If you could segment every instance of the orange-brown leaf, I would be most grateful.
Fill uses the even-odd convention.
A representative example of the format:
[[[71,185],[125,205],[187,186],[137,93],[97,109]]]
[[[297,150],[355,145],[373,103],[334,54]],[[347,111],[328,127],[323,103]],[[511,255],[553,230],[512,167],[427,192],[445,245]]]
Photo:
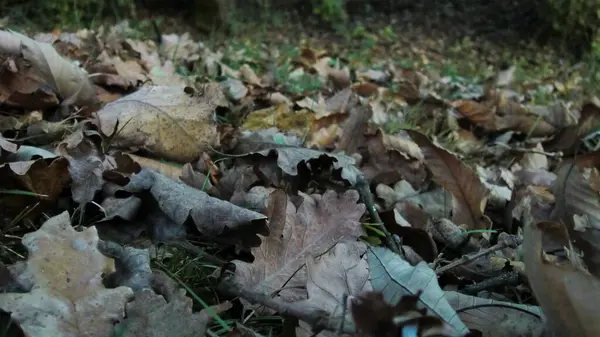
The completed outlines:
[[[435,145],[424,135],[418,132],[411,130],[406,130],[412,139],[419,145],[424,156],[424,162],[433,175],[433,180],[450,192],[453,196],[453,222],[458,225],[465,225],[469,229],[485,229],[489,227],[490,221],[483,213],[488,197],[489,191],[474,172],[457,158],[447,151]]]

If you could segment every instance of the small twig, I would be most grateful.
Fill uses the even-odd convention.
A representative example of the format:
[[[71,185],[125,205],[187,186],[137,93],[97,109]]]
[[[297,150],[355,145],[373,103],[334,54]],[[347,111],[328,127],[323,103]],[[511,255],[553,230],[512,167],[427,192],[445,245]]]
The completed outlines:
[[[544,155],[550,157],[554,157],[559,158],[563,157],[563,153],[559,151],[560,152],[549,152],[541,151],[533,149],[517,147],[512,147],[506,144],[500,143],[495,143],[493,144],[516,152],[527,153],[531,153]]]
[[[470,295],[475,295],[481,291],[482,291],[500,286],[510,285],[514,285],[519,283],[519,274],[517,270],[512,270],[490,278],[478,283],[464,287],[465,288],[458,290],[462,293]]]
[[[323,310],[298,306],[293,303],[287,303],[271,297],[266,294],[261,293],[245,289],[240,285],[229,278],[222,280],[218,288],[223,292],[232,296],[240,297],[253,303],[258,304],[278,312],[281,316],[289,315],[297,318],[310,324],[314,331],[326,330],[336,332],[340,327],[340,323],[336,322],[338,320],[330,319],[329,313]],[[344,326],[343,333],[353,334],[356,332]]]
[[[456,260],[449,264],[441,267],[435,270],[436,274],[441,274],[449,270],[477,259],[498,250],[511,247],[511,248],[515,248],[523,242],[522,238],[515,238],[512,242],[502,241],[493,246],[482,250],[472,255],[463,255],[460,259]]]

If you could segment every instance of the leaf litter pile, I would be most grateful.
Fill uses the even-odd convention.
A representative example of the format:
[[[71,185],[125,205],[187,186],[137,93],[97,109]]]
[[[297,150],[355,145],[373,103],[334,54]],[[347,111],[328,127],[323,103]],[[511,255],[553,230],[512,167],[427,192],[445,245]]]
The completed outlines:
[[[511,69],[496,74],[483,84],[465,85],[423,69],[401,68],[383,59],[375,69],[345,62],[327,51],[305,45],[290,60],[265,46],[262,52],[273,65],[262,68],[242,53],[225,56],[184,35],[163,35],[162,44],[126,38],[127,24],[97,31],[26,36],[10,31],[0,31],[2,113],[0,117],[2,252],[0,307],[9,336],[256,336],[276,334],[303,336],[599,336],[600,287],[600,154],[588,140],[600,121],[600,102],[593,97],[579,103],[560,101],[545,105],[531,104],[522,85],[511,85]],[[203,284],[190,286],[163,263],[183,253],[203,267]],[[289,83],[309,75],[320,84],[299,90]],[[285,82],[274,72],[284,62],[289,73]],[[555,82],[554,90],[566,90]]]

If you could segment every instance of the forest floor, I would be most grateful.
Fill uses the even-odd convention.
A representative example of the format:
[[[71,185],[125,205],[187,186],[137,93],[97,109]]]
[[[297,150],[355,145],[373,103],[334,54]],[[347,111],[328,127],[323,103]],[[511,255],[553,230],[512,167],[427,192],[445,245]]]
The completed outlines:
[[[439,9],[419,8],[390,16],[371,12],[335,28],[290,14],[265,14],[265,20],[245,20],[241,14],[232,15],[228,32],[202,33],[181,18],[154,15],[119,23],[44,32],[11,23],[7,26],[32,38],[4,31],[0,43],[5,52],[17,45],[38,53],[21,53],[2,65],[12,77],[0,90],[4,103],[0,120],[0,168],[6,177],[0,184],[0,204],[3,208],[0,250],[6,279],[1,281],[0,305],[25,331],[54,336],[67,335],[62,326],[39,328],[25,310],[38,310],[50,298],[70,305],[91,303],[88,293],[129,299],[129,305],[104,302],[99,307],[110,313],[128,312],[114,326],[99,318],[98,331],[112,331],[112,336],[158,335],[187,336],[191,328],[211,336],[311,335],[310,327],[339,332],[339,323],[323,322],[321,308],[331,319],[342,306],[346,319],[369,335],[368,326],[340,296],[326,297],[341,276],[347,294],[358,298],[364,288],[389,296],[373,274],[385,269],[388,283],[412,296],[428,284],[420,301],[433,310],[434,323],[423,319],[426,330],[439,323],[449,327],[448,337],[483,328],[488,336],[500,336],[506,326],[496,321],[506,316],[513,336],[536,335],[543,329],[542,312],[556,315],[535,298],[565,290],[561,287],[541,289],[538,275],[555,272],[522,248],[537,246],[539,237],[522,235],[524,230],[556,236],[548,222],[544,228],[527,223],[528,216],[573,225],[573,211],[597,219],[596,209],[574,207],[570,201],[598,197],[595,160],[578,163],[591,171],[558,198],[554,181],[567,184],[562,164],[582,153],[596,153],[599,128],[596,65],[524,38],[523,28],[510,27],[510,20],[494,13],[500,11],[515,13],[502,5],[485,7],[496,28],[465,11],[459,18]],[[69,312],[64,326],[86,329],[87,313]],[[596,274],[593,245],[581,248],[590,273]],[[117,262],[114,274],[101,286],[98,281],[113,257]],[[524,259],[540,268],[535,276],[524,271]],[[188,297],[179,298],[172,284],[187,291]],[[471,26],[452,23],[469,16]],[[552,317],[570,317],[582,312],[576,310]],[[85,247],[75,247],[76,238],[85,238]],[[94,245],[99,238],[105,244],[99,253]],[[554,330],[569,325],[557,318]],[[265,312],[245,301],[272,309]],[[268,291],[279,294],[273,298],[262,296]],[[270,236],[263,230],[268,216]]]

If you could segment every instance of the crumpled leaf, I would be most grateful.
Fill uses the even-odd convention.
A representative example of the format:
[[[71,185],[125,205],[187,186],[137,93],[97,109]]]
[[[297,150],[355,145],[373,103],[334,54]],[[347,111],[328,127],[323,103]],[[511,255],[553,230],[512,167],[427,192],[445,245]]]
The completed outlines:
[[[83,130],[80,129],[73,133],[57,146],[56,153],[66,158],[69,162],[69,172],[73,181],[71,187],[73,200],[81,204],[84,204],[93,200],[97,191],[101,189],[104,184],[104,180],[102,176],[105,168],[104,161],[104,156],[101,151],[91,139],[84,137]]]
[[[352,299],[363,292],[373,290],[369,281],[368,263],[365,256],[361,257],[366,251],[366,246],[364,242],[357,241],[353,242],[340,242],[331,250],[321,257],[311,256],[306,260],[307,272],[307,285],[308,299],[294,303],[300,307],[309,307],[315,310],[324,310],[333,318],[339,319],[345,308],[349,307]],[[311,327],[304,322],[300,322],[300,326],[296,329],[297,335],[307,337],[311,335]],[[345,312],[344,327],[350,330],[355,329],[350,312]],[[344,303],[344,296],[347,296],[346,303]],[[322,333],[316,336],[326,335]]]
[[[124,286],[131,288],[136,293],[140,291],[152,288],[152,284],[153,274],[150,265],[150,256],[149,249],[140,249],[129,246],[122,246],[116,243],[108,241],[100,241],[99,248],[103,254],[115,258],[116,271],[109,275],[105,276],[104,280],[104,284],[111,287]]]
[[[112,334],[114,320],[123,318],[125,303],[133,294],[132,290],[126,286],[107,290],[102,283],[102,274],[114,271],[113,261],[100,253],[97,248],[98,238],[95,227],[90,227],[82,232],[76,232],[71,226],[68,212],[64,212],[45,222],[39,230],[24,235],[22,242],[28,251],[29,257],[25,263],[25,270],[17,276],[17,281],[31,289],[28,293],[10,293],[0,294],[0,308],[12,312],[12,319],[19,323],[28,336],[62,336],[69,337],[82,335],[103,337]]]
[[[600,336],[600,321],[598,317],[597,305],[600,300],[600,281],[584,269],[581,259],[573,249],[569,236],[565,227],[561,224],[549,222],[542,222],[534,224],[529,217],[524,226],[524,259],[526,266],[526,273],[535,296],[548,319],[547,324],[554,336]],[[561,243],[567,254],[567,259],[552,261],[544,251],[541,244],[549,238]]]
[[[3,78],[0,97],[2,102],[7,103],[13,102],[31,108],[35,101],[29,94],[40,91],[55,94],[63,101],[76,105],[87,105],[95,102],[95,90],[86,72],[60,55],[51,44],[36,41],[20,33],[9,31],[0,31],[0,50],[3,55],[8,58],[14,67],[7,72],[2,73],[11,79]],[[49,101],[50,105],[38,105],[37,109],[47,107],[59,102]]]
[[[464,225],[469,229],[487,229],[491,224],[490,219],[483,214],[489,193],[489,191],[476,174],[468,167],[453,155],[447,151],[435,145],[424,135],[415,131],[407,130],[412,139],[419,145],[424,156],[424,160],[425,164],[433,174],[433,180],[450,192],[453,196],[453,222],[458,225]]]
[[[158,204],[158,208],[168,219],[174,223],[173,227],[183,228],[184,223],[190,218],[202,234],[211,237],[215,237],[226,233],[233,238],[240,240],[244,245],[253,246],[259,245],[260,241],[255,233],[268,234],[265,215],[239,207],[229,202],[211,197],[204,192],[172,179],[166,177],[150,169],[142,169],[139,173],[132,177],[128,185],[123,188],[130,192],[138,193],[149,192]]]
[[[471,296],[452,291],[445,291],[446,298],[452,307],[457,311],[460,318],[467,326],[470,330],[478,330],[486,337],[506,337],[521,336],[542,337],[544,332],[544,316],[541,307],[518,304]]]
[[[215,83],[207,83],[196,92],[190,92],[191,88],[184,88],[176,86],[159,86],[148,88],[143,88],[114,102],[108,104],[98,112],[98,122],[100,130],[104,136],[111,138],[111,145],[125,147],[141,147],[163,158],[183,162],[193,161],[205,151],[218,143],[216,127],[213,122],[213,112],[219,107],[227,107],[228,103],[219,85]]]
[[[136,293],[133,301],[127,303],[126,310],[127,318],[114,328],[124,336],[141,337],[143,336],[154,337],[174,336],[181,337],[204,336],[211,316],[203,310],[192,314],[192,301],[189,297],[185,296],[185,290],[179,289],[181,291],[167,301],[162,295],[155,294],[152,290],[145,290]],[[217,306],[213,306],[212,310],[218,314],[231,308],[231,303],[226,302]]]
[[[244,138],[239,142],[243,142],[236,151],[237,154],[243,151],[245,155],[258,154],[267,157],[272,153],[277,154],[277,164],[281,169],[285,173],[292,176],[298,175],[298,165],[303,162],[307,163],[312,160],[320,160],[332,165],[334,169],[341,169],[342,178],[354,185],[361,173],[354,165],[355,159],[342,153],[331,153],[295,146],[287,146],[282,142],[292,141],[291,139],[285,140],[282,139],[280,143],[259,142],[260,137],[253,136],[253,134],[246,134]]]
[[[237,260],[233,261],[236,265],[235,278],[236,282],[249,289],[266,294],[270,294],[278,290],[285,285],[285,289],[278,293],[279,297],[286,302],[293,302],[306,298],[306,292],[294,286],[304,287],[306,283],[306,271],[302,267],[310,256],[317,256],[328,250],[337,242],[343,239],[355,239],[364,233],[359,221],[365,210],[365,205],[357,203],[359,196],[355,190],[350,190],[338,195],[335,191],[329,190],[322,195],[309,195],[299,192],[302,202],[297,208],[282,190],[276,190],[269,196],[269,205],[267,212],[270,218],[270,235],[263,239],[262,247],[254,247],[251,251],[255,258],[253,264]]]
[[[455,310],[451,307],[446,298],[437,281],[437,275],[425,262],[421,262],[415,266],[412,266],[398,255],[388,249],[380,247],[370,247],[367,252],[373,290],[382,292],[386,301],[391,304],[398,303],[403,295],[415,295],[422,291],[419,301],[429,312],[436,315],[452,327],[458,332],[465,333],[469,330],[460,319]]]

